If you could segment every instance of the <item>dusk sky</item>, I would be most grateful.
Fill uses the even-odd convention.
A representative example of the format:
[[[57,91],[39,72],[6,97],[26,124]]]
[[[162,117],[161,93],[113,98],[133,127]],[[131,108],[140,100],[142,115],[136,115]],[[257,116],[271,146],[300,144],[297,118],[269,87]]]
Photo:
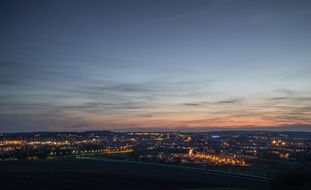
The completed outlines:
[[[311,0],[187,0],[143,0],[79,1],[29,0],[25,1],[1,0],[0,8],[0,132],[39,131],[115,130],[141,128],[210,128],[255,127],[306,126],[311,128]]]

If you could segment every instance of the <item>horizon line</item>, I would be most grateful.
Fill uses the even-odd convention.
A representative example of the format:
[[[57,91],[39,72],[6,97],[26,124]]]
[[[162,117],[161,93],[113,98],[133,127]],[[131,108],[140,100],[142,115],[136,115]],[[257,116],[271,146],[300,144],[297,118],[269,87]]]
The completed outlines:
[[[262,127],[258,128],[252,127],[245,127],[229,128],[207,127],[185,128],[131,128],[109,129],[102,129],[80,130],[73,131],[67,130],[48,130],[28,131],[6,132],[0,132],[0,134],[4,134],[25,133],[55,133],[59,132],[64,133],[72,133],[95,132],[111,132],[115,133],[130,132],[161,132],[172,133],[176,132],[187,133],[193,133],[216,132],[305,132],[310,133],[311,131],[311,125],[304,125],[299,127],[302,127],[300,128],[294,128],[294,126],[290,126],[270,127]]]

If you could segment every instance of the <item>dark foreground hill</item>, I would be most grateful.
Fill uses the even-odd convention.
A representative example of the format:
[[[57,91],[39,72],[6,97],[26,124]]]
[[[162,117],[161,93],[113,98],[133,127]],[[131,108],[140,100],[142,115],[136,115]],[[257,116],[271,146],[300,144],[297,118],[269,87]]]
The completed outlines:
[[[54,189],[67,190],[72,189],[76,190],[93,189],[126,189],[130,190],[139,189],[187,189],[213,187],[218,186],[223,186],[250,189],[270,189],[268,181],[262,178],[258,178],[250,176],[243,176],[199,170],[189,168],[172,166],[157,164],[152,164],[124,161],[98,160],[55,160],[53,161],[16,161],[0,162],[0,181],[1,189]]]

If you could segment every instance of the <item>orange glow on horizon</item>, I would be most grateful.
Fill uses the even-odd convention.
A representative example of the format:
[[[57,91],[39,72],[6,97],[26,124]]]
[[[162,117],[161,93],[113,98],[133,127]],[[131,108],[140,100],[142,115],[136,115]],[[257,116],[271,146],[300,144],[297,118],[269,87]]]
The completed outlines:
[[[179,117],[171,115],[146,117],[125,116],[117,118],[111,116],[96,114],[98,115],[93,115],[85,115],[83,122],[87,125],[91,127],[98,128],[107,128],[111,129],[118,128],[170,128],[198,128],[211,127],[228,128],[251,127],[275,127],[289,125],[302,125],[311,124],[311,121],[305,120],[306,121],[292,120],[283,120],[279,121],[275,115],[275,120],[268,120],[261,117],[241,117],[237,118],[224,115],[218,115],[218,117],[214,117],[207,115],[180,115]]]

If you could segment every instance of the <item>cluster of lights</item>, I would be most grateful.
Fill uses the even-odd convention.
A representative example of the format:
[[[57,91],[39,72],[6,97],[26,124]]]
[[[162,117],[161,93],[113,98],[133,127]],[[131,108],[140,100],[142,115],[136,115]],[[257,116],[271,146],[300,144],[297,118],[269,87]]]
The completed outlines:
[[[103,149],[103,152],[108,154],[119,153],[124,153],[133,152],[134,150],[133,148],[129,147],[120,147],[118,148],[107,148]]]
[[[4,140],[6,141],[2,141],[0,144],[1,145],[20,145],[24,143],[24,141],[18,140]]]
[[[289,159],[290,154],[289,153],[285,153],[278,151],[272,151],[272,153],[277,155],[281,158],[287,159],[288,157]]]
[[[273,140],[272,143],[272,145],[279,146],[285,146],[286,144],[286,142],[281,140]]]
[[[244,160],[240,160],[236,158],[232,157],[224,156],[214,155],[203,153],[196,152],[196,154],[193,149],[190,149],[189,152],[189,156],[201,159],[209,160],[210,161],[217,164],[235,165],[242,166],[246,166],[246,164]]]

